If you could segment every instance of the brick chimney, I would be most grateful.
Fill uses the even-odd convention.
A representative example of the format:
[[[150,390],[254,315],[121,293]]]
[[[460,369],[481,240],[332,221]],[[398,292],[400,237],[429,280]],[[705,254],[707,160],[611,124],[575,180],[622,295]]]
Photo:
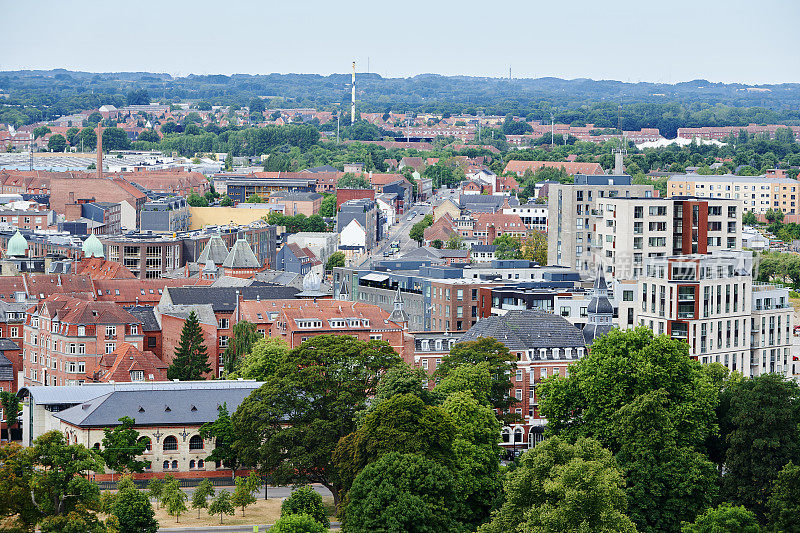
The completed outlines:
[[[97,130],[97,153],[96,170],[97,178],[102,178],[102,162],[103,158],[102,151],[102,128],[101,123],[98,123]]]

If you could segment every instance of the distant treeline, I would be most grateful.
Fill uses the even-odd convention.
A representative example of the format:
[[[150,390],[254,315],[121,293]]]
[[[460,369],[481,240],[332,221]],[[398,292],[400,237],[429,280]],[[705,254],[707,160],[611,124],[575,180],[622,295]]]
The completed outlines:
[[[772,123],[800,124],[800,84],[762,85],[756,92],[743,85],[715,83],[696,80],[675,85],[547,78],[513,80],[459,76],[420,75],[410,78],[384,78],[376,74],[358,74],[358,107],[361,112],[397,112],[505,115],[509,113],[535,120],[549,121],[552,115],[556,122],[575,124],[593,123],[599,128],[639,129],[653,126],[669,137],[675,136],[678,127],[686,127]],[[55,70],[51,71],[20,71],[0,73],[0,89],[9,95],[0,106],[0,121],[21,125],[110,104],[120,107],[132,102],[140,103],[144,96],[165,103],[205,100],[214,104],[246,106],[253,97],[264,97],[269,108],[306,108],[333,109],[338,102],[349,102],[349,74],[323,76],[307,74],[233,75],[189,76],[177,79],[165,74],[135,73],[108,73],[98,74]]]

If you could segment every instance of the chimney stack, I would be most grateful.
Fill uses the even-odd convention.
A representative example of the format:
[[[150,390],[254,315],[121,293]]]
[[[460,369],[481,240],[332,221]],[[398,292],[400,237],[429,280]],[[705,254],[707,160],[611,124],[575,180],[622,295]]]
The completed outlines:
[[[103,159],[102,152],[102,128],[101,123],[98,123],[97,128],[97,151],[96,172],[97,178],[102,178],[102,163]]]

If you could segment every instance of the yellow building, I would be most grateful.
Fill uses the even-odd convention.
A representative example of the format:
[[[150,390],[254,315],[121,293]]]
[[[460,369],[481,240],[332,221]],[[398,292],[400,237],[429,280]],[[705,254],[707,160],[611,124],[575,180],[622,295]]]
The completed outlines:
[[[667,183],[667,196],[692,196],[714,198],[739,199],[744,201],[744,212],[752,212],[757,215],[763,215],[769,209],[780,210],[787,215],[793,215],[800,214],[798,199],[798,181],[787,178],[760,176],[713,175],[686,174],[671,176]]]

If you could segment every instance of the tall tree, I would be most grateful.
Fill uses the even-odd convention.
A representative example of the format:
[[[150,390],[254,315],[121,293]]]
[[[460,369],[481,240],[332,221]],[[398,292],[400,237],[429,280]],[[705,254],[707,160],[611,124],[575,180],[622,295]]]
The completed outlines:
[[[9,430],[18,425],[20,413],[21,411],[19,399],[15,394],[7,391],[2,391],[0,394],[0,408],[2,408],[3,415],[2,418],[6,421],[6,426]],[[9,435],[9,441],[10,439],[10,433]]]
[[[200,516],[200,510],[208,508],[208,498],[214,496],[215,490],[209,478],[204,478],[193,491],[191,503],[192,507],[198,510],[198,519]]]
[[[223,514],[232,515],[236,512],[235,511],[229,491],[220,490],[211,502],[208,509],[208,513],[211,515],[219,514],[220,518],[220,524],[223,524]]]
[[[262,474],[271,476],[276,483],[321,483],[331,491],[337,507],[343,487],[330,457],[339,439],[355,430],[356,413],[364,409],[368,397],[373,396],[382,372],[400,363],[400,358],[385,341],[362,341],[352,336],[322,335],[302,343],[279,362],[275,372],[266,378],[266,383],[242,402],[233,417],[235,440],[234,446],[244,465],[257,465]]]
[[[136,460],[147,450],[147,441],[139,439],[139,432],[134,429],[135,419],[126,416],[119,419],[120,424],[112,428],[104,428],[104,436],[102,442],[102,450],[101,454],[108,467],[118,472],[142,472],[148,465],[148,461]]]
[[[204,424],[200,429],[200,434],[203,439],[214,439],[215,445],[213,450],[206,460],[211,461],[218,461],[225,467],[231,469],[233,478],[239,466],[239,461],[236,449],[233,444],[235,440],[235,432],[226,402],[218,406],[218,418],[213,422]]]
[[[51,136],[48,140],[48,149],[52,152],[62,152],[66,149],[67,143],[65,137],[60,134],[56,134]]]
[[[679,446],[699,446],[714,432],[716,425],[715,409],[718,399],[718,392],[708,374],[709,369],[688,357],[688,347],[685,342],[654,335],[650,329],[640,327],[633,330],[621,331],[615,330],[595,340],[590,353],[571,366],[568,378],[546,380],[540,387],[542,398],[540,405],[542,416],[548,420],[548,433],[560,435],[569,439],[585,436],[597,439],[604,446],[615,452],[620,448],[620,434],[615,422],[619,409],[633,402],[639,395],[661,389],[666,392],[667,409],[675,414],[674,422]]]
[[[202,332],[197,314],[191,311],[182,329],[180,341],[171,364],[167,371],[167,377],[171,380],[178,379],[182,381],[199,380],[204,379],[204,375],[212,371],[208,361],[207,348],[204,343]]]
[[[509,373],[516,369],[516,358],[510,354],[508,348],[500,342],[492,338],[483,338],[476,341],[457,343],[451,349],[449,354],[443,358],[435,373],[437,378],[445,378],[455,369],[463,365],[477,365],[486,362],[491,376],[491,384],[489,396],[489,402],[496,409],[504,410],[509,408],[514,401],[509,392],[511,385],[509,378]]]
[[[708,509],[703,513],[697,517],[693,523],[686,523],[682,528],[682,533],[761,533],[762,531],[754,514],[743,506],[733,506],[729,503],[723,503],[717,507]]]
[[[352,533],[369,533],[375,531],[391,531],[415,533],[432,532],[448,533],[460,531],[461,527],[456,518],[456,482],[450,469],[425,456],[392,452],[365,467],[355,479],[349,494],[349,502],[343,514],[343,529]]]
[[[728,407],[721,424],[725,443],[725,470],[723,478],[724,495],[734,503],[743,505],[754,512],[761,520],[766,514],[766,505],[774,481],[788,462],[800,463],[800,387],[793,381],[787,380],[776,374],[766,374],[732,383],[723,393]]]
[[[256,499],[253,495],[253,493],[260,483],[257,474],[252,472],[247,478],[239,477],[235,479],[235,489],[231,499],[234,506],[241,507],[242,511],[242,516],[245,516],[245,507],[256,502]]]
[[[369,181],[365,176],[360,174],[358,175],[351,173],[345,173],[337,182],[337,188],[346,189],[372,189],[372,186]]]
[[[235,375],[237,377],[262,381],[275,372],[289,352],[288,344],[282,339],[266,337],[260,339],[254,344],[251,352],[244,359]]]
[[[179,522],[180,515],[186,512],[187,508],[186,503],[189,497],[180,488],[177,479],[173,479],[165,484],[162,495],[162,503],[166,509],[168,514],[176,517],[176,522]]]
[[[556,533],[566,531],[616,533],[621,532],[636,533],[635,526],[625,513],[626,505],[623,476],[609,452],[593,439],[580,438],[572,445],[558,437],[551,437],[522,455],[520,465],[506,476],[504,483],[505,501],[489,523],[478,529],[482,533],[491,533],[509,531],[532,531],[544,533]]]
[[[776,532],[793,533],[800,533],[800,522],[798,518],[800,514],[800,466],[790,462],[780,472],[775,482],[768,504],[769,513],[768,522]]]
[[[236,372],[242,361],[252,350],[253,346],[262,336],[257,332],[254,324],[247,321],[240,321],[233,326],[232,333],[232,337],[224,353],[223,358],[226,374],[231,374]]]

